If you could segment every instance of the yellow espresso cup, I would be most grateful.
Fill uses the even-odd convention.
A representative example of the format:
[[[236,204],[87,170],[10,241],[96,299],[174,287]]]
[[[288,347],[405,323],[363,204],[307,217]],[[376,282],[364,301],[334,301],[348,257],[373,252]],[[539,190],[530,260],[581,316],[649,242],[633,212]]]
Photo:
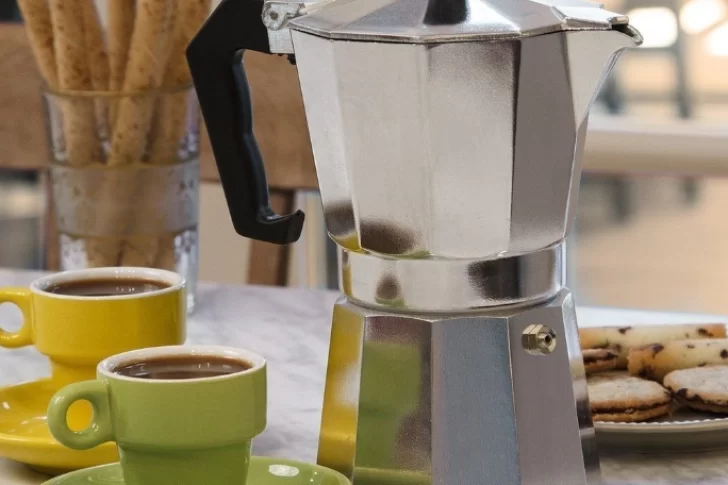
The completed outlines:
[[[48,357],[51,364],[51,382],[61,387],[73,382],[94,379],[98,363],[109,356],[141,348],[183,344],[186,337],[186,316],[185,279],[179,275],[168,271],[146,268],[119,267],[75,270],[49,275],[36,280],[27,288],[0,288],[0,303],[9,302],[18,306],[22,312],[24,320],[21,328],[16,332],[0,331],[0,347],[18,347],[34,345],[40,353]],[[86,282],[124,280],[155,282],[155,289],[138,293],[114,293],[102,296],[86,296],[69,293],[53,293],[54,288]]]

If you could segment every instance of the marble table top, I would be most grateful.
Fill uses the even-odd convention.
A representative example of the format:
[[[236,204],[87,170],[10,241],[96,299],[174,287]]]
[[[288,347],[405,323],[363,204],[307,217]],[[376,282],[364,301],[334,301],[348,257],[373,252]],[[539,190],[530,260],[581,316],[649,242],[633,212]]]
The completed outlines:
[[[338,296],[335,292],[208,284],[199,285],[197,309],[188,322],[188,342],[198,344],[223,344],[251,349],[264,355],[269,362],[269,428],[254,441],[254,454],[285,457],[311,461],[315,460],[327,357],[331,307]],[[716,453],[659,455],[601,456],[603,485],[728,485],[728,451]],[[578,308],[579,325],[592,325],[708,321],[728,321],[723,317],[593,308]],[[0,385],[14,384],[47,375],[48,369],[46,359],[31,347],[20,349],[0,349]],[[0,459],[0,485],[38,485],[48,478],[15,463]],[[0,286],[26,285],[39,275],[28,272],[0,270]],[[6,329],[18,328],[20,313],[9,305],[0,305],[0,326]]]

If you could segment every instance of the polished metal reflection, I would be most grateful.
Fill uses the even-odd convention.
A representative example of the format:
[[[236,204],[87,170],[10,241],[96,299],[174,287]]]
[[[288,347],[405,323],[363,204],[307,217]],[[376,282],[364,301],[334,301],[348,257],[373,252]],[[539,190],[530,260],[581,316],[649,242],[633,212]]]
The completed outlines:
[[[339,0],[311,5],[270,0],[262,14],[275,52],[295,53],[327,228],[340,250],[340,287],[347,297],[335,306],[318,461],[349,475],[356,485],[397,483],[447,485],[596,485],[600,477],[571,295],[563,287],[563,246],[576,206],[589,107],[621,51],[642,41],[625,17],[580,0]]]
[[[598,484],[598,464],[592,451],[594,437],[585,388],[584,369],[580,359],[572,298],[564,289],[554,299],[543,305],[457,316],[413,315],[389,313],[361,307],[342,299],[335,306],[318,461],[352,476],[355,485],[416,483],[442,485],[540,485],[544,483],[566,485]],[[549,354],[531,354],[523,347],[522,334],[532,325],[546,325],[561,339]]]
[[[339,254],[339,272],[340,286],[350,300],[368,306],[418,312],[457,312],[481,308],[542,302],[554,296],[564,287],[564,245],[560,244],[543,250],[514,257],[489,260],[454,260],[427,258],[384,258],[369,254],[340,249]]]
[[[338,41],[293,30],[292,34],[327,226],[332,237],[341,247],[389,256],[488,259],[544,249],[565,239],[577,198],[588,109],[596,93],[619,53],[636,38],[616,30],[571,31],[493,42],[440,43],[435,45]],[[337,1],[319,13],[335,7]]]
[[[609,30],[617,28],[630,29],[626,16],[604,10],[600,5],[589,1],[575,0],[425,0],[336,0],[331,5],[312,14],[292,19],[289,28],[332,39],[380,42],[426,43],[488,41],[530,37],[562,31]],[[273,0],[269,3],[280,3]]]

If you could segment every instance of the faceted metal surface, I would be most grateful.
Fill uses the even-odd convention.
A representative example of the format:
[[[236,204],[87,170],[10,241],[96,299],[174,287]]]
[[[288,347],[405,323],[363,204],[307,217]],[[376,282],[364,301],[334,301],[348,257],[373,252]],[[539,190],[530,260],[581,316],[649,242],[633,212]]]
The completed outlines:
[[[339,249],[339,286],[350,301],[366,306],[412,312],[439,312],[460,311],[528,303],[532,305],[550,299],[564,287],[564,245],[558,245],[543,250],[518,256],[488,260],[403,259],[383,258],[362,252]]]
[[[385,256],[488,259],[538,250],[554,245],[565,238],[576,202],[588,110],[599,87],[623,49],[634,44],[637,38],[616,30],[563,32],[498,42],[443,43],[434,45],[335,41],[293,30],[292,37],[329,235],[341,246],[352,251],[364,250]]]
[[[335,306],[318,457],[318,462],[352,476],[354,485],[378,484],[489,485],[596,485],[599,481],[599,470],[583,368],[578,342],[575,314],[571,295],[565,289],[549,303],[533,307],[454,316],[392,314],[364,308],[342,299]],[[556,343],[549,353],[531,353],[523,346],[524,334],[537,324],[550,330]]]
[[[292,19],[289,25],[291,29],[335,39],[417,43],[429,43],[498,40],[527,37],[563,31],[605,30],[628,25],[628,17],[604,10],[598,3],[578,0],[338,0],[310,14]]]

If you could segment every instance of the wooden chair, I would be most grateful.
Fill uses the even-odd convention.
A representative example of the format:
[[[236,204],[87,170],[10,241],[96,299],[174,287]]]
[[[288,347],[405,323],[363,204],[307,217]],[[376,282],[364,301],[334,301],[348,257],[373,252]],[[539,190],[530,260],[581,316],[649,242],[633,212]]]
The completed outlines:
[[[280,213],[292,211],[296,190],[317,190],[317,182],[296,70],[285,58],[249,52],[245,60],[253,95],[254,121],[257,138],[266,163],[273,207]],[[22,24],[0,23],[0,71],[7,74],[0,77],[0,167],[35,170],[45,173],[50,159],[46,135],[43,104],[40,92],[41,81]],[[256,284],[284,285],[288,272],[288,248],[255,241],[252,245],[249,283]],[[58,268],[57,241],[52,206],[46,212],[46,234],[44,241],[47,251],[47,269]],[[206,134],[203,133],[201,151],[201,181],[219,183],[219,177]]]

